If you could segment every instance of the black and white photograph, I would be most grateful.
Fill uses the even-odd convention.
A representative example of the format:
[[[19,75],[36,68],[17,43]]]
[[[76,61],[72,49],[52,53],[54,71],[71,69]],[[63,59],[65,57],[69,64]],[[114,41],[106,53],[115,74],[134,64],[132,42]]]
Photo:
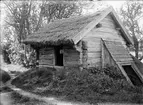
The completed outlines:
[[[0,3],[0,105],[143,105],[143,0],[1,0]]]

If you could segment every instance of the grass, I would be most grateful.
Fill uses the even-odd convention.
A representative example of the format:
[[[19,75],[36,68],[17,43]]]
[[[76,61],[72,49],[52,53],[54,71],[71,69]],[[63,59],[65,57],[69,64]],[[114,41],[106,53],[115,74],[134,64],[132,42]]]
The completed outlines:
[[[78,69],[74,68],[70,68],[66,70],[56,71],[53,69],[49,68],[33,69],[26,72],[12,81],[12,84],[16,85],[18,87],[31,92],[45,96],[65,97],[64,99],[73,101],[86,102],[92,103],[103,102],[110,102],[131,103],[143,103],[143,88],[141,87],[136,86],[134,87],[129,84],[121,73],[120,71],[113,67],[107,67],[109,68],[101,69],[91,68],[91,69],[80,71]]]

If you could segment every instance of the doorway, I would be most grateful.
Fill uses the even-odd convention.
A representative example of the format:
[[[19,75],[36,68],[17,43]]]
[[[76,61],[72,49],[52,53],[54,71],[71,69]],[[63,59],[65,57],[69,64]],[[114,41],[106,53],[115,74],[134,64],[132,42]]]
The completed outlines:
[[[122,66],[125,71],[133,84],[133,85],[137,86],[141,86],[142,84],[142,82],[134,70],[131,65],[125,65],[123,66]]]
[[[56,46],[55,49],[55,65],[58,66],[63,66],[63,52],[62,54],[63,47],[61,46]]]

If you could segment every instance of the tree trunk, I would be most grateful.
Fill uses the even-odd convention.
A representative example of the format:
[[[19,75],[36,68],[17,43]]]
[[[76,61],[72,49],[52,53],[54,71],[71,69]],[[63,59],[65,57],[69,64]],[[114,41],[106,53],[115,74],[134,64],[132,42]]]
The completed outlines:
[[[134,46],[135,46],[135,57],[138,59],[139,48],[138,43],[137,41]]]

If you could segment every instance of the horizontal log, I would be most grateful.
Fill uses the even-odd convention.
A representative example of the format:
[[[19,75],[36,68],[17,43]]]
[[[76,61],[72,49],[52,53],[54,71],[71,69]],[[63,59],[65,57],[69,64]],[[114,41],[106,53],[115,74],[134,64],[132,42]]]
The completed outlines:
[[[55,65],[48,64],[50,65],[46,64],[39,64],[39,67],[53,67]]]
[[[66,61],[71,61],[69,62],[75,61],[79,61],[80,59],[79,58],[67,57],[63,59]]]
[[[41,59],[43,60],[39,60],[39,64],[53,64],[53,60],[45,60]]]
[[[47,52],[40,52],[40,56],[41,55],[53,54],[55,52],[53,51],[49,51]]]
[[[39,55],[40,58],[53,58],[54,56],[54,54],[46,54],[42,55]]]
[[[65,62],[64,65],[66,66],[71,65],[75,66],[80,65],[80,62]]]
[[[64,54],[64,58],[78,58],[79,60],[80,56],[81,55],[74,54]]]
[[[43,48],[39,50],[43,52],[46,51],[50,51],[55,49],[53,48]]]
[[[77,54],[80,53],[78,51],[70,49],[68,50],[69,49],[64,49],[64,53],[68,53],[73,54],[71,53],[75,54],[73,53]]]

